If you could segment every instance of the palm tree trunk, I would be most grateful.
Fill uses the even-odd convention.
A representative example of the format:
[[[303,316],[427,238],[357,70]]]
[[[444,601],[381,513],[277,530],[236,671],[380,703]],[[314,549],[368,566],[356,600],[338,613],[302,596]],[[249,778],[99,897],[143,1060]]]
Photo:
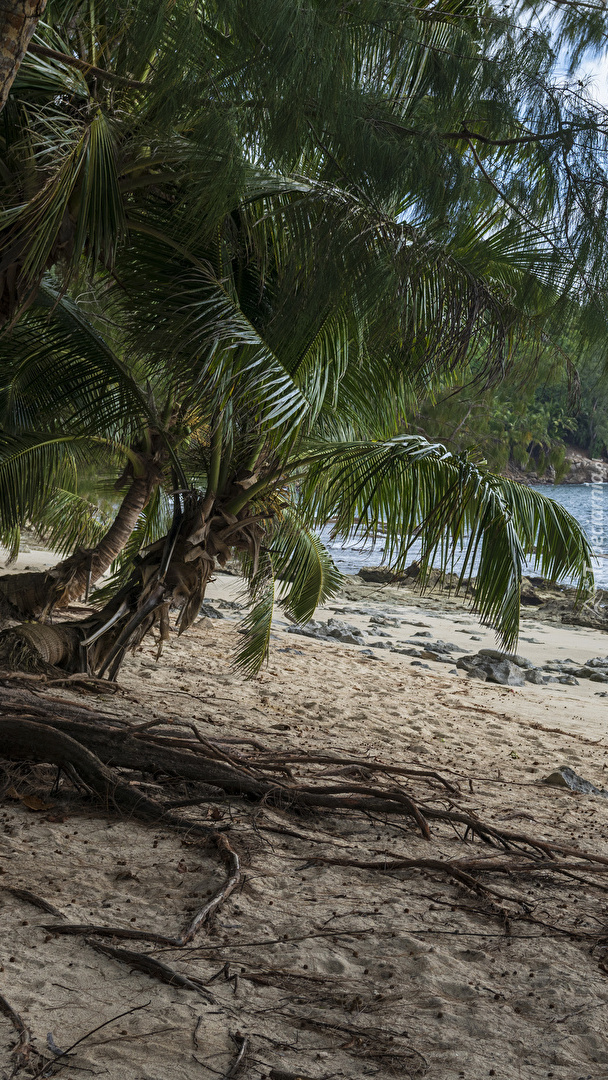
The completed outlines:
[[[0,14],[0,112],[5,105],[12,85],[25,54],[30,40],[45,9],[47,0],[3,0]]]
[[[125,546],[159,479],[159,473],[147,470],[145,475],[133,479],[111,526],[100,542],[93,549],[80,549],[48,571],[19,573],[0,577],[0,600],[5,602],[7,615],[14,614],[20,617],[48,615],[54,607],[63,608],[82,597],[89,586],[93,584],[106,572]]]

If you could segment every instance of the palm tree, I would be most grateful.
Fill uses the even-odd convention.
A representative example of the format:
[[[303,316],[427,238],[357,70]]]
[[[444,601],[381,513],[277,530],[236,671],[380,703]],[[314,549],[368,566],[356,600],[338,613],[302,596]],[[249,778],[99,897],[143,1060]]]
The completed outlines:
[[[524,332],[548,288],[513,251],[518,234],[471,229],[467,248],[458,237],[457,255],[444,243],[429,268],[428,235],[409,224],[376,220],[340,191],[303,179],[275,194],[273,180],[262,183],[226,222],[217,247],[181,249],[170,262],[160,262],[158,242],[143,238],[118,259],[115,285],[104,287],[104,309],[120,356],[107,343],[88,364],[80,339],[50,353],[45,346],[17,366],[27,386],[32,365],[39,381],[61,357],[73,404],[82,403],[69,422],[83,430],[96,408],[118,443],[120,429],[133,430],[134,373],[139,377],[141,418],[163,430],[160,411],[183,436],[172,440],[173,521],[168,532],[153,543],[143,533],[115,581],[115,593],[98,614],[79,625],[11,629],[3,638],[13,657],[48,657],[72,670],[83,665],[115,677],[127,648],[155,625],[167,636],[170,603],[178,603],[180,633],[194,621],[215,566],[235,554],[241,558],[254,602],[239,663],[253,673],[266,653],[275,591],[296,621],[310,618],[317,604],[334,592],[340,579],[314,530],[332,521],[335,533],[376,539],[383,531],[394,566],[402,566],[412,539],[423,536],[422,579],[437,560],[446,569],[460,544],[465,546],[461,577],[476,572],[475,604],[482,617],[496,626],[505,645],[517,637],[521,575],[526,553],[534,551],[540,571],[551,577],[574,575],[582,589],[589,584],[590,549],[576,522],[554,502],[488,473],[473,461],[451,457],[442,446],[399,433],[420,382],[424,386],[469,349],[483,356]],[[89,382],[96,363],[107,381],[109,361],[117,392],[90,396]],[[8,339],[13,353],[37,309],[32,308]],[[74,305],[63,298],[56,303],[56,314]],[[468,263],[487,272],[475,279]],[[318,273],[301,274],[310,264]]]
[[[51,266],[64,288],[89,280],[114,328],[101,348],[117,388],[138,383],[132,398],[88,391],[89,351],[66,346],[73,414],[61,414],[57,437],[103,439],[136,454],[132,426],[157,431],[170,459],[174,522],[161,545],[148,550],[98,622],[91,661],[100,671],[117,670],[124,648],[165,614],[171,595],[182,599],[181,629],[193,618],[215,560],[242,549],[257,598],[280,556],[280,574],[299,582],[295,550],[317,552],[317,598],[334,585],[319,570],[320,548],[305,531],[337,511],[335,479],[360,460],[364,471],[338,519],[371,535],[386,526],[396,559],[422,528],[442,562],[470,529],[479,608],[508,642],[514,640],[523,552],[537,547],[541,567],[553,576],[572,572],[586,580],[589,550],[575,523],[557,509],[426,443],[398,441],[412,405],[439,373],[455,369],[473,355],[485,379],[512,363],[520,336],[545,340],[557,320],[579,321],[581,272],[600,274],[599,248],[589,241],[587,205],[562,243],[552,205],[594,167],[592,151],[604,137],[588,108],[549,88],[551,129],[537,107],[550,73],[541,46],[525,66],[511,25],[481,18],[477,6],[450,2],[417,9],[367,0],[353,12],[343,4],[296,6],[283,0],[253,7],[238,0],[193,11],[188,3],[130,7],[69,3],[70,17],[41,30],[18,74],[2,132],[8,168],[2,175],[6,197],[0,248],[4,314],[10,320],[29,303],[34,318],[44,272]],[[7,435],[34,443],[47,434],[30,416]],[[142,407],[147,379],[169,389],[166,404]],[[177,448],[166,433],[167,415],[189,429]],[[5,506],[5,529],[15,529],[25,517]],[[5,341],[14,349],[21,322]]]

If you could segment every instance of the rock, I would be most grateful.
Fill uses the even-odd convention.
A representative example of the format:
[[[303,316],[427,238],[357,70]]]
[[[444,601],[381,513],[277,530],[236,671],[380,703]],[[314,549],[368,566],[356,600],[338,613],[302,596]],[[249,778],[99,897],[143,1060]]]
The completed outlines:
[[[414,579],[418,578],[420,571],[420,563],[415,560],[410,564],[404,569],[403,576]]]
[[[398,583],[400,579],[403,575],[397,574],[387,568],[381,567],[361,567],[357,576],[368,582],[383,584],[389,584]]]
[[[421,637],[428,638],[432,637],[432,633],[429,631],[418,631],[412,636],[416,638]]]
[[[311,619],[309,622],[303,625],[296,625],[288,628],[287,633],[296,634],[318,639],[327,637],[326,628],[322,623]]]
[[[432,660],[436,662],[449,663],[453,663],[453,659],[449,656],[444,655],[429,648],[419,651],[419,658]]]
[[[381,615],[369,617],[369,623],[380,626],[400,627],[402,622],[398,618]]]
[[[608,669],[608,657],[597,657],[586,661],[584,666],[594,668],[604,668]]]
[[[591,794],[598,795],[604,798],[608,798],[608,792],[604,789],[600,789],[574,772],[569,766],[562,766],[547,777],[542,779],[541,782],[550,785],[568,788],[573,791],[584,794]]]
[[[462,652],[462,647],[451,643],[444,642],[441,640],[425,642],[423,643],[414,639],[406,639],[400,644],[414,646],[418,649],[422,648],[442,655],[449,658],[453,652]]]
[[[540,606],[543,602],[543,600],[536,589],[531,584],[525,577],[522,581],[520,599],[522,605],[529,606]]]
[[[482,636],[476,635],[471,635],[469,639],[475,641],[479,641],[483,640]]]
[[[551,679],[550,681],[556,681],[561,684],[568,685],[574,685],[578,686],[579,684],[578,680],[574,676],[570,675],[561,675],[555,680]]]
[[[287,633],[292,633],[323,640],[334,639],[346,644],[363,645],[364,641],[363,631],[338,619],[329,619],[327,624],[313,620],[301,626],[293,626],[288,628]]]
[[[327,624],[327,636],[335,638],[343,643],[356,644],[362,644],[364,639],[363,631],[356,627],[338,619],[330,618]]]
[[[411,660],[411,666],[414,666],[422,668],[427,670],[431,670],[429,667],[429,665],[417,660],[413,660],[412,662]]]
[[[608,683],[608,674],[595,670],[589,677],[590,681],[593,681],[603,683]]]
[[[202,604],[200,610],[200,615],[207,618],[214,619],[222,619],[226,617],[208,602],[204,601]]]
[[[462,657],[457,661],[456,667],[467,671],[470,677],[477,677],[485,680],[503,685],[520,686],[525,685],[525,679],[521,668],[515,664],[504,654],[498,653],[494,650],[485,650],[481,653]]]
[[[590,458],[582,451],[569,448],[566,454],[570,464],[570,469],[567,475],[563,478],[562,483],[569,484],[602,483],[608,482],[608,463],[601,459]]]
[[[437,639],[435,642],[429,643],[428,647],[435,651],[447,654],[454,652],[462,652],[462,646],[452,643],[443,641],[442,639]]]
[[[529,668],[525,670],[524,677],[527,682],[537,685],[543,685],[546,679],[538,668]]]
[[[479,656],[486,656],[495,660],[499,660],[506,659],[520,668],[531,669],[536,666],[532,661],[518,654],[509,654],[496,650],[487,648],[479,650]]]

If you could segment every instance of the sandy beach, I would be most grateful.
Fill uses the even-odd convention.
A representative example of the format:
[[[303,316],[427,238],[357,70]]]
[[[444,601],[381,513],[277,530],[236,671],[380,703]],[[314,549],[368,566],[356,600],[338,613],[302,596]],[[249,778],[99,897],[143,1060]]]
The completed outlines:
[[[225,826],[242,853],[245,878],[207,929],[187,949],[153,948],[151,954],[204,983],[214,997],[158,982],[94,951],[85,939],[54,935],[59,916],[45,915],[15,890],[31,890],[73,922],[140,927],[171,935],[221,879],[221,869],[205,848],[164,830],[107,815],[47,791],[38,810],[24,804],[34,780],[16,767],[3,805],[0,837],[1,991],[28,1024],[38,1049],[66,1049],[105,1020],[138,1009],[86,1038],[69,1056],[69,1067],[78,1074],[133,1080],[230,1076],[244,1037],[248,1047],[237,1074],[247,1078],[426,1077],[430,1080],[538,1080],[605,1080],[608,1076],[607,902],[602,868],[591,863],[560,877],[543,872],[491,878],[491,900],[432,869],[382,870],[382,860],[496,858],[498,852],[442,821],[433,822],[427,841],[410,818],[299,811],[226,797],[196,811]],[[224,618],[203,618],[183,637],[172,636],[159,661],[150,642],[124,663],[121,695],[85,699],[101,712],[140,724],[157,717],[194,724],[204,738],[241,738],[271,749],[359,758],[439,773],[456,790],[450,791],[428,776],[400,784],[430,806],[456,807],[499,827],[608,857],[608,800],[540,782],[563,764],[601,788],[608,787],[607,697],[601,684],[500,686],[469,678],[452,663],[425,662],[372,645],[444,639],[469,652],[495,647],[494,637],[462,604],[348,580],[342,593],[314,617],[340,619],[366,632],[366,648],[299,636],[277,611],[268,666],[249,683],[231,669],[231,657],[238,639],[240,580],[221,573],[210,586],[207,599]],[[518,650],[536,664],[569,659],[578,664],[607,653],[608,637],[600,631],[548,623],[525,611]],[[11,1076],[15,1032],[8,1019],[0,1016],[0,1076]],[[366,769],[328,764],[327,784],[340,776],[365,781]],[[16,568],[49,566],[54,556],[35,550],[22,554]],[[315,857],[376,863],[376,869],[316,863]],[[54,688],[55,700],[82,703],[82,694]],[[380,615],[398,626],[369,622]]]

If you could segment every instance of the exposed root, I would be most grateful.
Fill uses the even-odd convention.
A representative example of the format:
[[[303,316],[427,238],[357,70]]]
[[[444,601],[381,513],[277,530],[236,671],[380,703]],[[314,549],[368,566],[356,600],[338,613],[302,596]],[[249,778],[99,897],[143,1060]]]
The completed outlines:
[[[249,1039],[237,1032],[235,1038],[238,1047],[236,1056],[228,1071],[224,1073],[223,1080],[232,1080],[240,1071],[246,1063],[246,1059],[249,1042]]]
[[[527,887],[551,879],[551,891],[573,878],[593,890],[603,889],[608,857],[526,833],[507,830],[467,809],[467,800],[437,772],[330,753],[273,752],[253,740],[238,740],[248,750],[235,749],[236,740],[205,739],[194,724],[170,725],[156,719],[135,723],[57,698],[0,685],[0,745],[5,759],[57,766],[109,813],[126,815],[190,836],[193,843],[207,842],[224,864],[223,882],[175,936],[144,929],[66,922],[63,913],[29,890],[8,887],[12,894],[52,914],[57,921],[42,926],[49,934],[78,937],[106,958],[207,1000],[226,1014],[237,1010],[212,994],[203,980],[176,970],[146,951],[117,947],[120,941],[145,943],[172,956],[175,949],[180,965],[208,956],[223,964],[232,951],[298,940],[289,938],[204,943],[185,951],[242,881],[241,860],[228,832],[177,810],[206,800],[220,805],[211,814],[219,819],[226,804],[239,807],[239,820],[248,819],[254,843],[268,845],[259,828],[291,836],[305,845],[297,860],[307,866],[331,865],[388,874],[415,871],[428,875],[453,910],[465,910],[469,916],[500,919],[500,933],[511,933],[516,922],[526,922],[544,934],[566,936],[594,947],[606,943],[603,922],[565,925],[551,915]],[[418,1075],[426,1065],[417,1052],[382,1028],[332,1024],[325,1019],[277,1011],[289,1023],[321,1030],[358,1058],[374,1060],[396,1075]],[[355,815],[375,821],[382,814],[387,825],[396,824],[406,840],[404,858],[392,850],[375,858],[359,858],[352,839],[329,831],[337,822]],[[237,976],[262,985],[277,986],[295,998],[298,992],[291,972],[240,972]],[[463,858],[433,858],[432,840],[445,838],[447,826],[463,847]],[[271,809],[299,817],[300,830],[256,821]],[[358,924],[347,930],[325,930],[302,937],[355,938],[378,930]],[[247,1037],[236,1032],[236,1055],[226,1075],[234,1078],[247,1059]],[[318,1004],[317,985],[304,989],[304,1005]],[[326,832],[319,828],[319,810],[335,815]],[[494,886],[494,876],[510,879],[512,893]],[[423,836],[428,857],[417,857]],[[455,933],[427,928],[411,933]],[[410,836],[415,847],[410,858],[406,846]],[[484,858],[478,840],[490,846]],[[333,767],[331,781],[327,782],[327,766]],[[527,886],[517,896],[519,881]]]
[[[27,1067],[30,1062],[32,1053],[39,1057],[36,1051],[33,1052],[31,1032],[20,1015],[4,996],[0,993],[0,1011],[12,1025],[18,1036],[17,1043],[12,1049],[15,1059],[15,1064],[11,1076],[16,1076],[19,1071]]]
[[[132,969],[140,971],[167,984],[191,990],[215,1005],[219,1005],[218,999],[208,990],[200,980],[185,976],[158,960],[145,954],[123,949],[118,949],[89,939],[85,939],[88,945],[97,951],[128,966]]]
[[[0,888],[17,898],[25,901],[35,907],[59,918],[64,919],[65,915],[51,903],[33,893],[30,890],[7,885],[0,885]]]

